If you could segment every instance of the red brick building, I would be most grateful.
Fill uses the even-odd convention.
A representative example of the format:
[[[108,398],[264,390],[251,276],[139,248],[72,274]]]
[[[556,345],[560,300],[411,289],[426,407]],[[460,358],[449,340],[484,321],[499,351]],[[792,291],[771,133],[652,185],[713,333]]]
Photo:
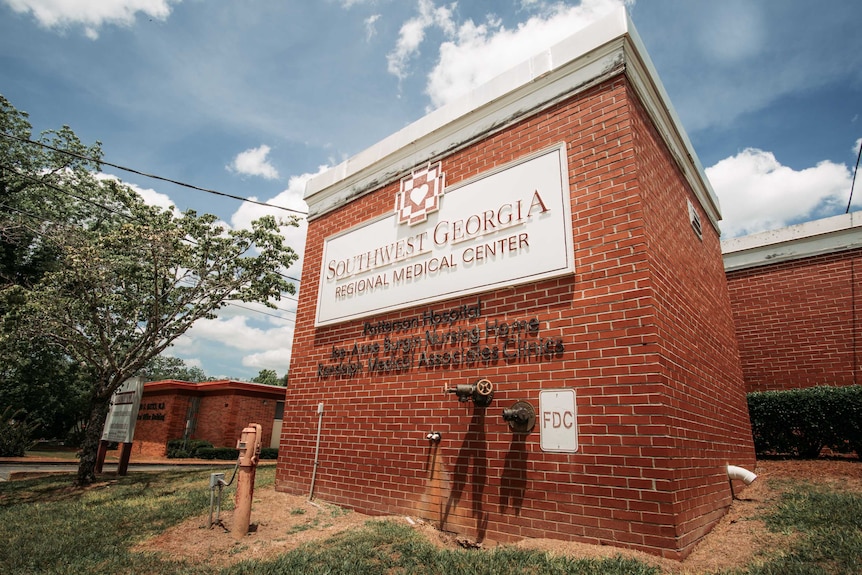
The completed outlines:
[[[728,287],[731,299],[744,378],[748,391],[780,390],[825,385],[843,386],[860,383],[862,326],[862,311],[858,302],[862,289],[862,217],[856,212],[767,232],[726,240],[722,243]]]
[[[289,387],[292,415],[284,424],[276,478],[278,490],[315,496],[368,513],[414,516],[480,541],[510,541],[525,537],[551,537],[635,548],[668,557],[683,558],[722,516],[731,502],[726,465],[754,466],[754,453],[719,240],[717,201],[626,12],[619,11],[309,182],[306,193],[310,214]],[[525,424],[503,418],[525,414]]]
[[[277,446],[277,440],[273,441],[273,427],[276,426],[276,439],[279,433],[285,396],[285,388],[253,383],[225,380],[194,383],[172,380],[145,383],[137,421],[132,448],[132,457],[139,455],[160,457],[166,454],[168,441],[181,438],[207,440],[217,447],[235,447],[243,428],[252,422],[261,424],[263,433],[262,446]]]

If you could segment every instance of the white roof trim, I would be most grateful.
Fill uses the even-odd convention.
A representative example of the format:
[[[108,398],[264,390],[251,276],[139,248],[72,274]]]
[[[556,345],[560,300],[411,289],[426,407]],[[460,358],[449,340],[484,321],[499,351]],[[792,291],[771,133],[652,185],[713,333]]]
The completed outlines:
[[[718,201],[636,31],[624,8],[620,8],[545,51],[525,61],[455,101],[436,110],[333,168],[310,179],[306,184],[305,199],[309,207],[309,220],[314,219],[399,178],[417,166],[449,154],[577,93],[621,73],[626,73],[714,226],[720,218]]]
[[[776,230],[768,231],[722,241],[722,250],[726,272],[789,261],[862,247],[862,212],[858,211],[827,218],[803,223]]]

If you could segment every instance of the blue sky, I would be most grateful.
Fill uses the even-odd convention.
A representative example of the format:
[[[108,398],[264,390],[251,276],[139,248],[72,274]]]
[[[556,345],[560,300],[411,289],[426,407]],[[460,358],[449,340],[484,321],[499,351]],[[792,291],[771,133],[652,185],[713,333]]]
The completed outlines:
[[[626,6],[723,207],[723,237],[732,237],[845,212],[862,131],[862,3],[857,0],[636,0],[589,0],[566,2],[535,0],[281,0],[0,0],[0,92],[29,116],[36,131],[69,125],[86,144],[101,140],[106,161],[231,194],[303,210],[302,189],[308,176],[355,154],[620,5]],[[286,373],[291,350],[295,302],[287,299],[274,310],[227,307],[217,320],[198,323],[170,352],[214,376],[251,378],[264,368]],[[104,170],[137,187],[149,201],[218,215],[232,226],[244,226],[266,209],[109,168]],[[295,247],[303,248],[303,230],[287,231]],[[851,209],[862,206],[857,189]],[[299,265],[289,272],[299,278]]]

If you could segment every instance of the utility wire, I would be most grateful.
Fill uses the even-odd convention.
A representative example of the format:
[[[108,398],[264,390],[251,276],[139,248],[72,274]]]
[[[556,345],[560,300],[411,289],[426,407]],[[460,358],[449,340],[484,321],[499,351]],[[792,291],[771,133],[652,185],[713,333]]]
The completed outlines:
[[[233,306],[239,308],[256,313],[268,316],[285,321],[295,323],[296,319],[281,316],[261,310],[256,310],[256,309],[241,305],[234,302],[227,302],[227,305]],[[281,308],[276,308],[286,313],[297,313],[294,311],[286,310]]]
[[[0,167],[5,168],[17,176],[39,185],[43,185],[63,194],[68,195],[76,199],[107,211],[131,221],[136,219],[130,215],[120,212],[90,199],[76,195],[68,190],[51,183],[28,175],[17,171],[15,168],[6,164],[0,163]],[[277,274],[296,283],[302,283],[299,279],[280,272],[276,271]],[[192,243],[196,243],[187,238],[184,240]],[[287,298],[291,300],[297,298]],[[35,216],[40,218],[42,216]]]
[[[9,170],[18,176],[36,183],[50,188],[79,200],[83,201],[132,221],[135,219],[130,215],[117,211],[98,203],[76,195],[60,187],[19,172],[13,168],[4,164],[0,164],[0,166]],[[294,319],[284,317],[271,313],[241,305],[229,300],[226,305],[231,305],[249,311],[272,317],[286,321],[295,321]],[[0,203],[0,208],[4,208],[32,218],[40,222],[44,222],[48,221],[40,215],[10,206],[4,203]],[[45,239],[54,239],[36,230],[31,230],[31,232]],[[280,272],[276,271],[277,274],[287,279],[298,282],[299,280]],[[299,299],[288,294],[281,294],[282,299],[287,299],[295,301]],[[275,309],[285,313],[296,313],[296,311],[281,308],[276,306]],[[185,237],[184,241],[194,242]],[[190,288],[195,285],[187,283]]]
[[[844,213],[849,213],[850,207],[852,200],[853,192],[855,185],[856,175],[857,175],[860,162],[860,158],[862,158],[862,139],[860,139],[860,147],[859,152],[857,155],[857,160],[855,168],[851,185],[850,195],[848,201],[847,207]]]
[[[21,142],[35,145],[74,157],[79,159],[104,165],[146,177],[170,183],[187,188],[258,205],[277,209],[303,216],[307,216],[307,212],[292,209],[251,199],[197,186],[168,178],[148,173],[120,165],[111,163],[100,159],[94,158],[52,146],[43,142],[36,141],[1,132],[0,133],[3,137]]]
[[[227,301],[226,305],[237,307],[251,312],[271,317],[289,322],[295,322],[294,318],[285,317],[261,310],[242,305],[232,301]],[[0,203],[0,208],[4,208],[21,214],[42,222],[46,221],[39,215],[12,207],[5,204]],[[45,239],[51,240],[54,238],[31,228],[30,232]],[[296,310],[291,310],[275,306],[275,309],[284,313],[288,313],[296,314]],[[281,295],[282,299],[289,299],[297,301],[297,298]],[[185,285],[189,287],[195,287],[195,284],[185,281]]]
[[[126,214],[87,198],[74,194],[68,190],[51,183],[17,171],[14,167],[0,163],[0,166],[8,170],[17,176],[39,185],[43,185],[61,193],[72,197],[78,200],[92,205],[114,214],[130,220],[135,220],[132,216]]]

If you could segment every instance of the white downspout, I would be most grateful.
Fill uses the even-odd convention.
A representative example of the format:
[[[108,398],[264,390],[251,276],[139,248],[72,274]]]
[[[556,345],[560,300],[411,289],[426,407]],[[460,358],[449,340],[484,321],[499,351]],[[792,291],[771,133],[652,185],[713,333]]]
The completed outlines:
[[[742,480],[746,485],[750,485],[757,477],[757,475],[747,469],[737,466],[727,465],[727,473],[731,489],[732,499],[736,499],[732,484],[733,479]]]

